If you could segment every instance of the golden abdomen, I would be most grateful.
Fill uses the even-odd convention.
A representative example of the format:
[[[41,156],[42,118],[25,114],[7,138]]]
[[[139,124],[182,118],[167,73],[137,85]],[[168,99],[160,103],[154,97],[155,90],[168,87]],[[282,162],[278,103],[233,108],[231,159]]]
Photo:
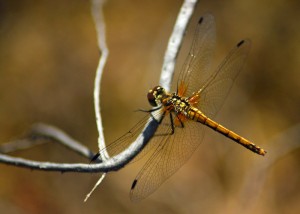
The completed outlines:
[[[266,151],[259,147],[255,145],[255,144],[244,138],[232,131],[226,128],[225,127],[209,118],[201,112],[201,111],[194,107],[190,107],[188,111],[187,115],[190,119],[194,121],[199,122],[207,126],[216,131],[229,138],[243,146],[252,151],[260,155],[265,155]]]

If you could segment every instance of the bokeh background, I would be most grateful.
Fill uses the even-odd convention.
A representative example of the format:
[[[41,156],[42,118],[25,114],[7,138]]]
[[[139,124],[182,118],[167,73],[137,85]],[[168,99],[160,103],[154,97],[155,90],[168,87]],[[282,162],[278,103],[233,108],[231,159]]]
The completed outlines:
[[[300,213],[300,149],[293,149],[278,158],[265,170],[259,170],[283,146],[288,149],[290,145],[300,143],[290,130],[297,134],[300,118],[300,27],[300,2],[295,0],[257,1],[215,0],[211,1],[200,1],[189,26],[183,49],[178,61],[178,71],[187,52],[198,19],[204,12],[210,12],[215,16],[217,28],[217,45],[215,67],[236,43],[243,38],[251,38],[253,45],[248,60],[223,108],[216,120],[269,151],[266,157],[260,157],[212,131],[207,129],[205,141],[186,164],[150,197],[138,204],[129,201],[129,190],[132,182],[142,165],[140,162],[108,175],[86,204],[82,201],[100,176],[93,174],[67,173],[33,171],[0,164],[0,213],[188,213]],[[36,122],[43,122],[57,126],[93,150],[97,152],[97,134],[93,104],[93,83],[99,56],[94,25],[91,14],[89,1],[62,1],[0,0],[0,143],[17,140]],[[157,84],[168,38],[182,2],[177,0],[154,1],[122,0],[111,0],[103,7],[107,28],[107,41],[110,52],[101,87],[101,105],[106,141],[111,142],[127,131],[141,117],[134,110],[148,107],[145,95],[148,89]],[[48,143],[28,150],[10,154],[36,160],[75,163],[89,161],[56,144]]]

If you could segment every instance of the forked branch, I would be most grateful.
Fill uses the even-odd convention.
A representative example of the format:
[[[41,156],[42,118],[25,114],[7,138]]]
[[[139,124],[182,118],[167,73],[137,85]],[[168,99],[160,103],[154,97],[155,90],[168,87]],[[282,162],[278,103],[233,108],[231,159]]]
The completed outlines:
[[[86,172],[91,173],[104,172],[108,172],[113,170],[117,170],[123,167],[134,158],[152,137],[158,125],[156,121],[150,119],[149,122],[143,131],[131,145],[131,146],[121,153],[110,159],[106,152],[100,154],[102,162],[91,165],[89,164],[78,163],[74,164],[64,163],[57,163],[33,161],[21,158],[18,158],[3,154],[0,154],[0,162],[11,165],[33,169],[48,171],[75,172]],[[198,0],[185,0],[180,10],[171,36],[168,45],[165,55],[159,84],[169,90],[171,82],[173,76],[176,60],[187,25],[196,6]],[[100,92],[100,83],[103,70],[108,55],[108,51],[105,39],[105,28],[102,11],[103,1],[101,0],[92,0],[92,13],[94,18],[97,31],[98,45],[101,55],[98,66],[95,81],[94,99],[95,105],[96,119],[99,136],[98,140],[99,150],[104,151],[105,146],[100,111],[100,102],[99,98]],[[48,138],[53,139],[57,142],[76,152],[90,160],[94,154],[82,144],[73,139],[65,133],[57,128],[42,124],[37,125],[39,126],[35,126],[35,132],[39,137],[44,136]],[[9,152],[23,148],[14,144],[7,144],[7,145],[0,147],[0,152],[5,153],[4,147],[10,148]],[[24,140],[28,143],[27,148],[34,145],[35,141],[30,144],[30,140]]]

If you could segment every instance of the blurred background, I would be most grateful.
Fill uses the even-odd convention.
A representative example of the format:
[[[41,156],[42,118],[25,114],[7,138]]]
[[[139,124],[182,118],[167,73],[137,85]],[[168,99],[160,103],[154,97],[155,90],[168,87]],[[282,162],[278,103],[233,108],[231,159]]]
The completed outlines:
[[[144,162],[132,164],[117,172],[110,173],[88,201],[82,202],[100,175],[91,174],[47,172],[33,171],[0,164],[0,213],[199,213],[300,213],[300,149],[291,149],[287,153],[280,155],[281,148],[291,148],[300,143],[295,134],[299,134],[300,81],[300,2],[295,0],[253,1],[227,0],[229,1],[200,1],[190,24],[176,69],[180,69],[189,47],[198,18],[205,12],[210,12],[216,17],[217,45],[214,67],[216,67],[234,45],[243,38],[251,38],[252,48],[246,64],[218,117],[217,121],[266,149],[268,153],[264,158],[256,155],[211,130],[207,130],[205,141],[186,164],[151,196],[140,203],[132,203],[129,199],[130,185]],[[0,143],[17,140],[36,122],[43,122],[57,126],[93,150],[97,152],[97,134],[93,103],[93,90],[94,78],[99,56],[94,25],[91,14],[89,1],[31,1],[0,0]],[[182,1],[174,0],[159,1],[111,0],[103,7],[107,28],[107,41],[110,52],[101,87],[101,106],[106,141],[111,142],[123,134],[143,116],[133,111],[139,108],[149,108],[146,98],[147,91],[158,83],[165,48]],[[15,152],[10,155],[36,160],[75,163],[79,162],[88,163],[85,159],[56,144],[49,143],[28,150]],[[271,161],[272,156],[273,163],[266,168],[262,167]]]

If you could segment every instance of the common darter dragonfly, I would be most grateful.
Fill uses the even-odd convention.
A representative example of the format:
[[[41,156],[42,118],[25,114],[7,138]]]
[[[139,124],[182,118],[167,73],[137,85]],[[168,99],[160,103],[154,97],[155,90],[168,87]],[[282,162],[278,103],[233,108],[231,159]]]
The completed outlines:
[[[170,93],[160,86],[155,87],[149,91],[147,97],[149,102],[154,108],[148,111],[150,115],[146,117],[141,121],[126,134],[107,147],[108,152],[113,155],[117,154],[128,147],[135,139],[144,127],[148,120],[149,116],[153,118],[161,118],[157,121],[159,124],[154,136],[137,157],[141,156],[152,151],[149,158],[133,182],[130,194],[131,201],[137,201],[145,198],[155,191],[162,183],[179,169],[191,156],[203,139],[205,129],[210,128],[259,155],[265,155],[266,151],[245,138],[226,128],[213,120],[220,109],[244,63],[250,49],[251,41],[246,39],[241,41],[231,50],[227,56],[215,71],[210,70],[210,66],[215,46],[215,23],[214,18],[210,13],[200,17],[189,54],[186,60],[177,80],[173,84],[176,88],[176,92]]]

